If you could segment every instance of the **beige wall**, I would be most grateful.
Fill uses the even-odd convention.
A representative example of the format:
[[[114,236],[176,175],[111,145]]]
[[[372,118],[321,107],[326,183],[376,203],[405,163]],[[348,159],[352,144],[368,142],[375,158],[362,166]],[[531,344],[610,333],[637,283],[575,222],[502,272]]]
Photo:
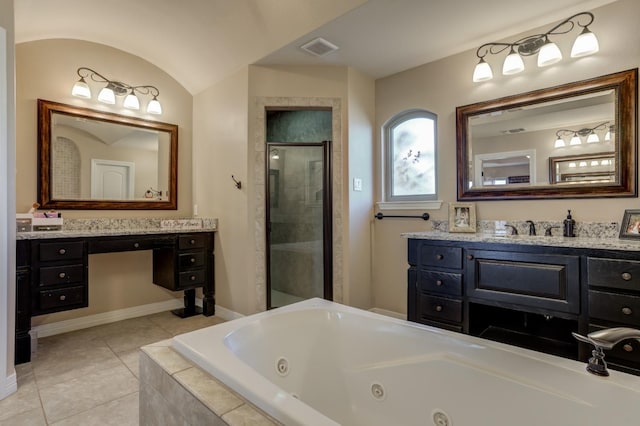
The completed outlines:
[[[247,314],[266,308],[259,305],[256,287],[256,263],[264,266],[264,259],[256,259],[256,243],[263,235],[264,229],[256,225],[256,212],[264,201],[255,192],[255,170],[254,136],[262,114],[256,107],[256,99],[270,97],[293,98],[341,98],[344,106],[350,97],[357,103],[352,111],[359,125],[356,137],[360,142],[364,157],[353,162],[366,170],[361,173],[367,181],[366,171],[371,171],[367,151],[371,151],[371,124],[373,120],[373,81],[360,73],[353,72],[343,67],[276,67],[250,66],[196,96],[194,104],[194,203],[198,205],[199,214],[218,217],[220,226],[216,244],[216,296],[218,304],[237,312]],[[369,267],[368,225],[353,233],[356,237],[350,238],[347,219],[334,232],[347,242],[358,247],[358,259],[351,264],[349,254],[352,250],[345,247],[340,267],[350,264],[349,294],[355,303],[369,307]],[[333,166],[343,169],[343,181],[347,180],[349,164],[345,160]],[[364,194],[360,203],[369,212],[371,195]],[[231,179],[232,174],[244,183],[241,190],[236,189]],[[349,195],[344,190],[341,205],[349,207]],[[342,126],[343,142],[350,136],[347,126]],[[347,143],[344,143],[341,158],[347,158]],[[346,123],[347,108],[343,107],[342,123]],[[344,188],[348,187],[347,182],[340,182]],[[360,210],[355,216],[360,219]]]
[[[192,97],[182,86],[160,69],[138,57],[107,46],[78,40],[55,39],[22,43],[16,46],[16,113],[17,119],[16,188],[17,196],[16,211],[25,212],[37,198],[37,127],[36,102],[38,98],[121,114],[132,114],[145,119],[174,123],[179,126],[178,180],[178,210],[156,211],[124,210],[62,211],[65,218],[112,217],[190,217],[192,207],[191,181],[192,129]],[[55,314],[34,317],[32,321],[33,326],[109,311],[168,300],[182,297],[181,292],[174,293],[152,284],[151,251],[93,255],[89,257],[89,307]],[[121,80],[130,84],[150,84],[158,87],[163,110],[162,116],[151,116],[142,111],[133,113],[121,107],[122,99],[114,106],[99,104],[94,99],[88,100],[72,97],[70,93],[72,85],[78,78],[75,70],[82,66],[89,67],[114,80]],[[100,86],[96,85],[91,87],[95,94]]]
[[[489,58],[495,77],[490,82],[475,84],[470,78],[477,59],[474,49],[376,81],[376,125],[379,130],[385,121],[400,111],[411,108],[423,108],[438,114],[438,197],[445,202],[440,210],[430,212],[432,219],[447,220],[448,202],[456,201],[455,107],[458,106],[557,85],[633,68],[640,66],[640,33],[637,29],[637,18],[640,14],[640,3],[635,0],[621,0],[593,11],[596,22],[590,27],[600,41],[600,52],[592,56],[576,59],[567,58],[575,35],[559,36],[555,39],[565,56],[564,60],[550,67],[541,69],[535,66],[535,58],[525,59],[526,71],[514,76],[503,76],[499,73],[503,56]],[[382,221],[374,224],[373,300],[375,306],[406,313],[406,241],[398,237],[401,232],[429,229],[429,224],[414,220]],[[621,199],[490,201],[476,203],[478,220],[510,219],[563,220],[569,207],[574,217],[577,221],[620,221],[626,208],[640,208],[637,197]],[[553,22],[541,29],[523,29],[523,35],[547,31]],[[380,171],[378,155],[375,171]],[[380,152],[380,139],[378,134],[378,153]],[[516,40],[520,35],[514,35],[510,40]],[[376,183],[381,179],[377,173]]]
[[[348,260],[345,264],[345,277],[344,302],[349,305],[364,308],[372,307],[371,267],[372,256],[371,245],[371,234],[373,218],[374,184],[373,168],[375,105],[375,81],[370,77],[350,67],[348,73],[348,104],[347,108],[348,138],[348,171],[345,184],[349,211],[346,221],[346,226],[349,231],[345,249],[348,254]],[[362,191],[354,191],[353,182],[355,178],[362,179]]]
[[[247,175],[248,159],[248,110],[248,68],[243,69],[194,97],[194,116],[193,199],[201,216],[217,217],[219,221],[219,230],[216,235],[215,250],[216,304],[244,314],[252,312],[255,299],[255,290],[250,284],[249,276],[254,260],[253,239],[253,227],[248,217],[247,205],[249,188]],[[238,190],[232,180],[231,175],[242,182],[242,189]]]

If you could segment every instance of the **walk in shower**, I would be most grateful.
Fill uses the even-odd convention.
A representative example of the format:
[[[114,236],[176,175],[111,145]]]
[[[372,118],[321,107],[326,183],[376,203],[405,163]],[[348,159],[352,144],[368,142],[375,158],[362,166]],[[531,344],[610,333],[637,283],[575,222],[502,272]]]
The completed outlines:
[[[313,297],[331,298],[331,229],[330,140],[332,131],[330,110],[267,110],[267,159],[268,169],[266,209],[267,223],[267,264],[268,308],[278,307]]]

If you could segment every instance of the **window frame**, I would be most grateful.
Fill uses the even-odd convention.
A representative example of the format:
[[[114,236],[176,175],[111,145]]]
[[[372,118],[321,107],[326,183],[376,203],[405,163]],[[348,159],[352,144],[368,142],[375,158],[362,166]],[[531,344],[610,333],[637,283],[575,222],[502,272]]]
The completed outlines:
[[[430,202],[438,199],[438,168],[437,157],[438,133],[437,124],[438,126],[437,114],[427,110],[421,109],[409,109],[401,112],[395,115],[383,125],[383,176],[384,174],[382,196],[383,200],[383,204],[392,204],[409,203],[412,205],[422,202]],[[434,179],[435,191],[433,194],[411,195],[392,195],[393,181],[393,130],[397,127],[405,122],[417,118],[425,118],[433,121],[434,155],[433,153],[434,165]]]

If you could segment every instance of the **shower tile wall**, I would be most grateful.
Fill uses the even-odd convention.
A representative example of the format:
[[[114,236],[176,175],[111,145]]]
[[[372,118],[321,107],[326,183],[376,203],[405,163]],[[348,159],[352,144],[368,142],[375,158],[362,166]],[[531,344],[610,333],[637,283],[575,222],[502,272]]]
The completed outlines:
[[[71,140],[64,137],[58,137],[53,140],[52,149],[52,162],[55,166],[52,171],[52,176],[53,186],[52,195],[54,199],[75,199],[80,198],[81,193],[80,182],[81,184],[80,173],[80,153],[75,143]]]

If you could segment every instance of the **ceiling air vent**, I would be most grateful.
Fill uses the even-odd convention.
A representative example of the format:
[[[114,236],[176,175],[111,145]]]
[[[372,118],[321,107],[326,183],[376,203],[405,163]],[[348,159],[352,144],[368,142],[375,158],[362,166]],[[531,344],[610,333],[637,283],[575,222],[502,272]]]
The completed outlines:
[[[337,46],[322,38],[319,37],[299,47],[314,56],[324,56],[336,50],[339,50]]]

